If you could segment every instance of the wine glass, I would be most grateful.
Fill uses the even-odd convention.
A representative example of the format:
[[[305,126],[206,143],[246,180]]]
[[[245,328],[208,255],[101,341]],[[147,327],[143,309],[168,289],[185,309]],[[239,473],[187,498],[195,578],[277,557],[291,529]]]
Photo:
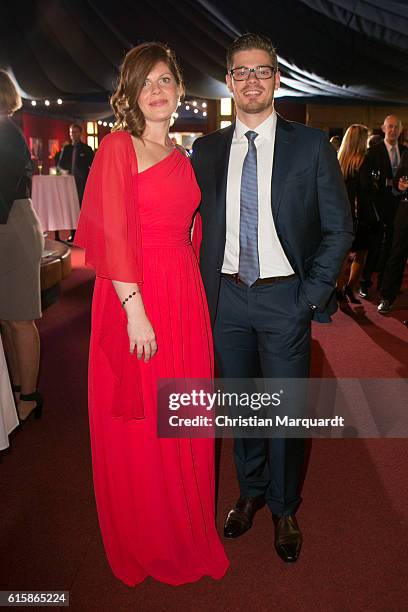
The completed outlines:
[[[404,190],[403,192],[403,196],[401,200],[401,201],[405,203],[408,202],[408,175],[404,175],[400,177],[400,178],[403,183]]]
[[[379,190],[379,184],[380,174],[381,176],[380,170],[376,170],[375,169],[371,170],[371,175],[375,189]]]
[[[42,175],[43,165],[42,161],[40,159],[37,164],[39,175]]]

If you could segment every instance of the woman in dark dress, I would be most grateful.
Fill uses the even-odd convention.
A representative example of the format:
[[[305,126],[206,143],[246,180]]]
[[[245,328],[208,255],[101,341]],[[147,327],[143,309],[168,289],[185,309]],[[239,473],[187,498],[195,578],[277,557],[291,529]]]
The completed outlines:
[[[361,124],[354,124],[348,127],[339,150],[338,157],[345,183],[350,203],[355,235],[351,250],[354,254],[347,282],[344,285],[344,276],[348,258],[346,260],[340,273],[337,285],[337,297],[340,302],[349,301],[354,304],[360,304],[354,293],[355,289],[358,284],[369,246],[369,226],[367,222],[367,205],[366,188],[364,184],[364,165],[367,148],[368,128]]]
[[[35,320],[41,317],[40,268],[43,245],[43,236],[39,221],[30,201],[32,167],[30,154],[23,135],[11,118],[14,112],[21,107],[21,100],[13,82],[5,71],[0,71],[0,318],[4,347],[15,394],[20,421],[25,421],[32,413],[37,417],[41,417],[42,399],[37,390],[40,350],[40,342]]]

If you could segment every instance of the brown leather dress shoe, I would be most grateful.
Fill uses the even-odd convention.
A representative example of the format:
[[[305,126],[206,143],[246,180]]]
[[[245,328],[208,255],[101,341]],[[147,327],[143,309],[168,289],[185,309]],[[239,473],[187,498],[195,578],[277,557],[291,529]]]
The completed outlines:
[[[265,500],[263,495],[252,497],[240,497],[235,506],[228,514],[224,526],[224,536],[227,538],[236,538],[240,536],[250,529],[252,525],[253,518],[256,512],[265,505]]]
[[[302,544],[302,534],[298,525],[295,515],[287,515],[279,516],[273,515],[273,520],[275,527],[275,548],[280,558],[287,563],[292,563],[296,562],[299,556]]]

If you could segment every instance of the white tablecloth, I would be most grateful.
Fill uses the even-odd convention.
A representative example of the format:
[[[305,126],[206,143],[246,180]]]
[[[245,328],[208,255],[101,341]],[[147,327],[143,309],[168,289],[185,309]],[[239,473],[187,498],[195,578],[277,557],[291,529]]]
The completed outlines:
[[[9,445],[8,436],[19,424],[17,413],[11,388],[9,378],[2,342],[0,337],[0,450],[6,449]]]
[[[32,198],[33,206],[40,220],[43,231],[48,231],[68,229],[76,229],[79,215],[79,200],[74,177],[71,175],[36,175],[33,177],[32,194]]]

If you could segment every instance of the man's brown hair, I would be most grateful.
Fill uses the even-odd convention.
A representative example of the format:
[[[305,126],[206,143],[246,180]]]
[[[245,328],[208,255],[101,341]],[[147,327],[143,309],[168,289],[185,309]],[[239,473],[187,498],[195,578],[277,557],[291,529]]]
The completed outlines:
[[[271,60],[271,64],[276,70],[278,67],[278,63],[276,50],[273,45],[271,40],[267,37],[260,34],[247,33],[235,39],[227,50],[227,69],[229,70],[233,68],[233,59],[235,54],[241,51],[253,49],[258,49],[266,51],[270,56]]]

